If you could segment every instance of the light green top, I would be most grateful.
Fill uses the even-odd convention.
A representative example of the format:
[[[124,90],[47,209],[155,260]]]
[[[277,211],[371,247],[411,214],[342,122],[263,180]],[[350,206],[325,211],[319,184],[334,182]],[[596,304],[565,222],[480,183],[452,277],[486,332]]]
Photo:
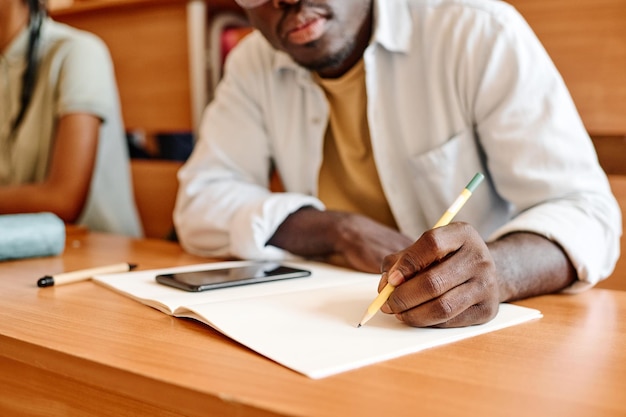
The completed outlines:
[[[96,36],[53,21],[48,18],[43,23],[38,57],[39,61],[38,75],[30,105],[12,143],[8,139],[11,122],[19,110],[19,103],[28,37],[28,30],[24,29],[0,56],[0,185],[40,182],[45,178],[52,149],[56,123],[61,116],[74,112],[89,113],[102,119],[95,169],[87,201],[79,221],[91,230],[118,233],[134,236],[141,236],[141,228],[133,198],[128,151],[121,117],[118,93],[111,60],[105,44]]]

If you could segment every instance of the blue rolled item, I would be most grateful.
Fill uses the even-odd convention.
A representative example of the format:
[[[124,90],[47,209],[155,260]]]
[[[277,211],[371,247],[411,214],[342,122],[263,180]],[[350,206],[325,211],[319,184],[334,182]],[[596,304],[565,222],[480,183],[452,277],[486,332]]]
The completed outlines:
[[[41,213],[33,213],[0,215],[0,261],[7,260],[51,256],[61,254],[65,246],[65,223],[53,213],[43,212]]]

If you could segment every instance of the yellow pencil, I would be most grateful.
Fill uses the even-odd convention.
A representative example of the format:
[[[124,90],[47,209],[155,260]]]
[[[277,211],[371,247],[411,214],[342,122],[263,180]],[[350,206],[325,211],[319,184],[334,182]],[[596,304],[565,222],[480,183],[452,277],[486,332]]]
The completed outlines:
[[[447,225],[460,210],[465,203],[470,197],[476,188],[482,181],[485,176],[481,173],[477,173],[462,191],[460,195],[457,198],[436,223],[432,229]],[[361,320],[357,327],[360,327],[372,318],[380,309],[387,300],[396,287],[388,283],[370,305],[367,309],[365,314]]]

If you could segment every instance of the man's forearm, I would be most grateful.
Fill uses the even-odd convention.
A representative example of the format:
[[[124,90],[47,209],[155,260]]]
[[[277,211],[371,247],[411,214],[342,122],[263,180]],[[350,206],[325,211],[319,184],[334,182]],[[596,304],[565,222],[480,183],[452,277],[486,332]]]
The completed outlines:
[[[560,291],[576,280],[576,272],[567,256],[559,245],[537,234],[520,232],[508,235],[488,244],[496,265],[500,290],[500,301],[505,302]]]
[[[306,257],[323,256],[332,254],[335,250],[337,224],[340,220],[342,213],[327,211],[321,211],[311,207],[304,207],[288,216],[268,241],[266,245],[272,245],[288,251],[297,255]]]

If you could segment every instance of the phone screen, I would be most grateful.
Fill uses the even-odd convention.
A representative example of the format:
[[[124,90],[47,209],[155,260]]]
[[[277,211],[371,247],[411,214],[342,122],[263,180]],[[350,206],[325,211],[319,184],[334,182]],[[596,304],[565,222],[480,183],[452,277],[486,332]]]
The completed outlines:
[[[156,281],[162,284],[167,285],[188,291],[196,292],[228,287],[293,278],[303,277],[311,275],[310,271],[286,266],[273,262],[264,262],[249,265],[226,268],[179,273],[165,274],[156,276]]]

